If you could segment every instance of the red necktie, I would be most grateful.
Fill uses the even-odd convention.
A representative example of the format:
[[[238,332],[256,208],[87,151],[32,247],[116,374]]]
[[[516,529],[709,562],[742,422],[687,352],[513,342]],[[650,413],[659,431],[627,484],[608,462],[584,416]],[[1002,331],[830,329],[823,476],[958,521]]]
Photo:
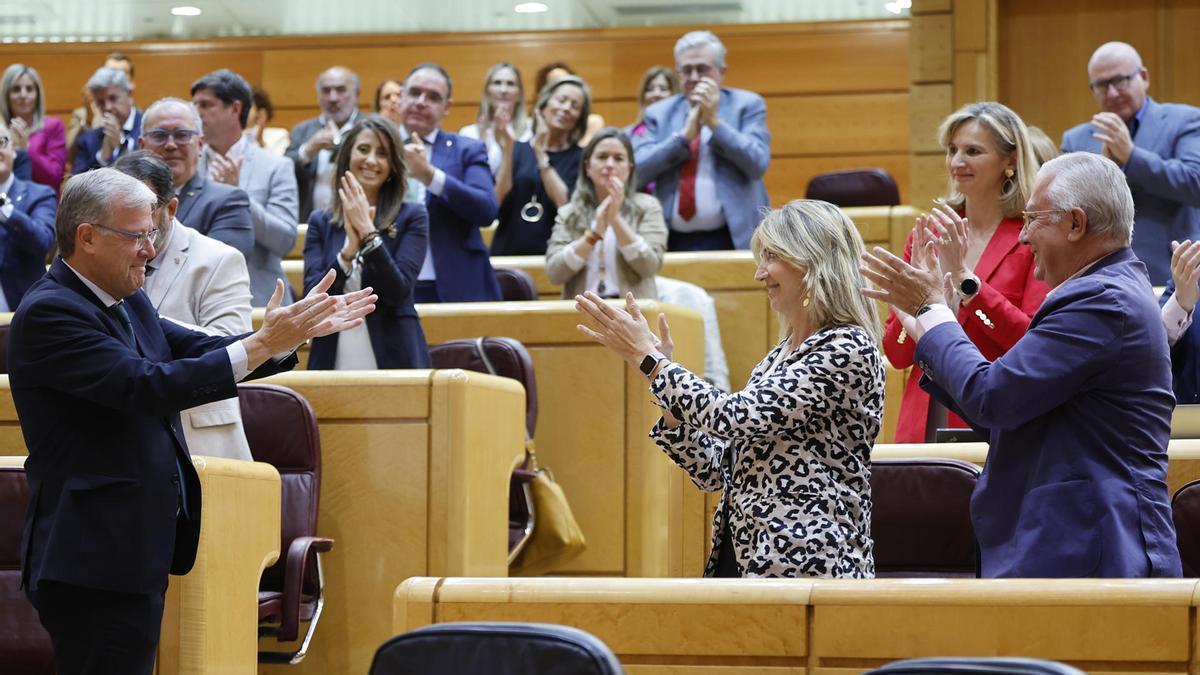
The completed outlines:
[[[689,142],[690,157],[683,165],[680,178],[679,189],[678,213],[686,221],[690,221],[696,213],[695,192],[696,174],[698,165],[700,142],[700,133]]]

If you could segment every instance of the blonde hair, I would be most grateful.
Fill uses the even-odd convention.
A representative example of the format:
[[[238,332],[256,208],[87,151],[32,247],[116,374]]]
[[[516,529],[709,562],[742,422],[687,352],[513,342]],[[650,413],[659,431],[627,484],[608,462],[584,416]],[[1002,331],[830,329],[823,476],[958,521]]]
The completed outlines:
[[[1020,215],[1032,192],[1038,168],[1036,157],[1025,122],[1013,111],[998,102],[977,102],[964,106],[946,118],[939,127],[938,140],[943,149],[948,149],[957,130],[965,124],[973,121],[989,131],[999,153],[1004,158],[1014,157],[1014,175],[1004,183],[1000,197],[1000,205],[1005,217],[1012,218]],[[957,210],[965,209],[965,196],[955,191],[953,179],[948,177],[947,203]]]
[[[800,199],[792,201],[766,215],[752,236],[751,246],[756,262],[760,260],[765,249],[769,249],[784,260],[805,272],[805,285],[811,299],[807,311],[814,329],[851,325],[860,327],[878,343],[881,337],[880,320],[874,303],[861,294],[860,289],[867,285],[859,270],[861,257],[865,251],[865,245],[855,224],[837,207],[825,201]],[[791,335],[792,329],[784,316],[780,315],[781,339]]]

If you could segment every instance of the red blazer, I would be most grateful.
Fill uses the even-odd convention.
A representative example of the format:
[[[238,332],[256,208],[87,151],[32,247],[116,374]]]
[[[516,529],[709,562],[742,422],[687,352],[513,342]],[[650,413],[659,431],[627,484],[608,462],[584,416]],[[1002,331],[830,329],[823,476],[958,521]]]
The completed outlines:
[[[966,334],[988,360],[993,360],[1004,354],[1025,334],[1033,314],[1037,311],[1049,290],[1044,283],[1034,278],[1033,254],[1028,247],[1018,242],[1023,222],[1021,218],[1010,218],[1002,221],[988,243],[974,271],[982,284],[979,293],[959,309],[957,317]],[[896,443],[924,443],[930,398],[918,385],[922,371],[913,364],[914,342],[904,331],[896,314],[890,310],[885,326],[883,345],[885,353],[893,367],[900,370],[912,367],[902,399],[895,439]],[[967,427],[966,422],[949,412],[948,419],[950,427]],[[910,232],[904,251],[905,261],[911,260],[912,236]]]

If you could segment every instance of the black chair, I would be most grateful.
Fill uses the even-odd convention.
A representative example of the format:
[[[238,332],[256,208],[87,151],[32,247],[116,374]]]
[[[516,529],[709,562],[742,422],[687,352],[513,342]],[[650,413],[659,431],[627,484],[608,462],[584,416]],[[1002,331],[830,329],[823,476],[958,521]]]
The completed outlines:
[[[523,270],[515,268],[496,267],[494,270],[501,293],[501,299],[505,301],[529,301],[539,299],[535,283],[531,275]]]
[[[300,623],[307,622],[308,628],[297,651],[259,651],[259,662],[297,664],[304,659],[321,614],[324,602],[323,581],[320,553],[331,551],[333,540],[316,536],[321,470],[320,442],[315,415],[307,401],[296,392],[281,386],[262,384],[239,384],[239,398],[249,447],[254,460],[271,464],[279,471],[281,480],[281,556],[276,564],[264,571],[259,590],[260,637],[275,637],[280,643],[298,640]]]
[[[1004,675],[1085,675],[1084,672],[1068,665],[1053,661],[1039,659],[998,657],[1000,658],[929,658],[911,659],[894,662],[875,670],[870,671],[864,675],[977,675],[981,674]]]
[[[10,324],[4,324],[0,326],[0,374],[7,374],[7,356]]]
[[[977,564],[977,546],[969,512],[970,499],[980,474],[979,466],[961,460],[944,458],[876,459],[872,464],[871,486],[872,494],[872,533],[877,577],[975,577]]]
[[[49,635],[41,625],[38,615],[21,588],[20,552],[24,519],[29,501],[28,487],[23,467],[0,467],[0,665],[0,672],[34,675],[53,675],[56,671],[53,648]]]
[[[481,673],[492,675],[620,675],[624,672],[612,651],[596,637],[579,629],[551,624],[482,622],[478,623],[451,623],[430,625],[392,638],[377,650],[370,669],[370,675],[475,675]]]
[[[874,206],[892,206],[900,204],[899,190],[893,177],[883,169],[875,168],[863,168],[822,174],[812,177],[806,188],[806,198],[823,200],[841,207]]]
[[[1172,515],[1177,537],[1177,544],[1182,563],[1184,577],[1193,577],[1200,576],[1200,479],[1185,484],[1175,492],[1172,501]]]

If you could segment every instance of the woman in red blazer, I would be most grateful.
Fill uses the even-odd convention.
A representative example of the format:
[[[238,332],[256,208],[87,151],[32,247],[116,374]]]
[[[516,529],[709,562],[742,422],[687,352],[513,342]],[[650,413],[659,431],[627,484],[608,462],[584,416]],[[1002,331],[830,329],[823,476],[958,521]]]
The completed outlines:
[[[1023,222],[1021,213],[1030,194],[1038,168],[1024,121],[1013,111],[994,101],[966,105],[948,117],[939,128],[939,142],[946,150],[946,166],[949,177],[949,197],[935,206],[932,213],[917,218],[918,243],[933,239],[942,272],[951,276],[947,299],[964,330],[986,358],[994,360],[1005,353],[1024,335],[1033,316],[1049,290],[1033,276],[1033,258],[1030,249],[1018,242]],[[930,442],[937,427],[967,427],[965,422],[932,401],[918,385],[922,372],[913,363],[914,344],[905,332],[894,309],[885,323],[884,350],[894,369],[912,368],[901,403],[895,443]],[[903,254],[906,261],[912,257],[913,236],[911,232]]]

